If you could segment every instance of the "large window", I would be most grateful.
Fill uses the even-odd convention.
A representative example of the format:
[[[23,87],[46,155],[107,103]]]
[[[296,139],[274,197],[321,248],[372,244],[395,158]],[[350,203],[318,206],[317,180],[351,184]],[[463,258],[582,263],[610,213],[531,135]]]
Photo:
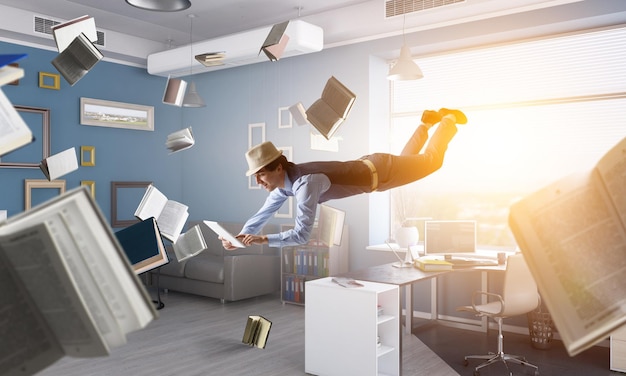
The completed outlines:
[[[460,108],[468,115],[468,124],[459,126],[459,131],[450,144],[442,169],[424,179],[391,192],[391,231],[408,221],[420,226],[422,221],[410,218],[459,219],[475,219],[478,223],[478,242],[483,246],[514,248],[516,243],[507,224],[509,209],[512,202],[570,173],[591,168],[606,151],[626,136],[626,32],[626,28],[615,28],[463,51],[416,60],[426,76],[422,80],[391,83],[391,152],[398,153],[419,122],[423,109]]]

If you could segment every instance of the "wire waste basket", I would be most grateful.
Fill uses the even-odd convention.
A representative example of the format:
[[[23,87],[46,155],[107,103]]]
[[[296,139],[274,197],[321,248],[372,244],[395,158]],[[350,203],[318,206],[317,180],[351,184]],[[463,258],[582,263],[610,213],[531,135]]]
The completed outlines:
[[[528,320],[528,325],[531,343],[534,348],[541,349],[546,349],[550,348],[553,337],[554,324],[549,312],[542,310],[541,304],[535,309],[527,314]]]

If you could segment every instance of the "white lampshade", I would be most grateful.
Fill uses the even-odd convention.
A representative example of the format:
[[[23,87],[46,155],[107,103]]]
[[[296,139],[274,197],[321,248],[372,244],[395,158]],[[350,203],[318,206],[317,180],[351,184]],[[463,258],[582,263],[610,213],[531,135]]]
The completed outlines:
[[[185,10],[191,6],[190,0],[126,0],[127,3],[135,7],[146,10],[169,12]]]
[[[184,97],[183,102],[183,107],[206,107],[205,103],[196,90],[196,86],[194,81],[191,81],[188,86],[187,91]]]
[[[408,227],[401,227],[397,229],[395,237],[396,238],[396,242],[400,248],[404,248],[406,249],[417,244],[419,240],[419,233],[417,227],[413,226]]]
[[[423,74],[421,70],[411,57],[410,50],[406,44],[404,44],[401,49],[400,56],[398,60],[395,65],[391,68],[387,77],[390,80],[414,80],[418,79],[423,78]]]

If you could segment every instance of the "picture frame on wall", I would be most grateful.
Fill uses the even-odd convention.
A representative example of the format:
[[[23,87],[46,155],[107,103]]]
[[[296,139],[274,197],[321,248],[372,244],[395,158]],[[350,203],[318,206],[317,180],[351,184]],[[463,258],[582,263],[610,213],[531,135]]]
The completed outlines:
[[[150,181],[111,181],[111,223],[112,227],[127,227],[141,221],[133,215],[136,209],[139,205],[144,194],[148,186],[153,183]]]
[[[50,109],[37,107],[28,106],[14,105],[14,107],[31,130],[34,138],[33,142],[17,149],[5,155],[0,158],[0,168],[33,168],[38,169],[42,160],[50,157]]]
[[[154,106],[149,106],[82,97],[80,99],[80,124],[85,125],[148,131],[154,131]]]
[[[86,186],[89,191],[92,198],[94,199],[96,198],[95,193],[95,181],[91,180],[81,180],[80,183],[81,186]]]
[[[39,87],[42,88],[56,90],[60,90],[60,74],[51,73],[47,72],[39,72]]]
[[[56,180],[50,181],[42,179],[25,179],[25,193],[24,195],[25,199],[24,206],[25,210],[28,210],[35,206],[61,194],[65,193],[66,187],[66,180]]]
[[[81,146],[80,150],[80,154],[81,166],[84,166],[91,167],[95,166],[95,146]]]

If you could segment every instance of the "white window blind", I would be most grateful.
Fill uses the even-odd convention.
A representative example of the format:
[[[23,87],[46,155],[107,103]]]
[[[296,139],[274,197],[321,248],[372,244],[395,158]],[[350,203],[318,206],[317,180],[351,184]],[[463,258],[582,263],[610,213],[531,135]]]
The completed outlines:
[[[391,195],[392,230],[408,217],[473,218],[491,231],[488,240],[478,238],[484,243],[510,243],[512,239],[507,226],[508,207],[512,201],[570,173],[591,168],[604,153],[626,135],[626,63],[626,28],[614,28],[476,49],[417,59],[425,78],[415,81],[392,82],[391,115],[392,151],[399,152],[419,122],[423,109],[461,108],[468,116],[468,124],[459,126],[459,132],[450,144],[443,167],[432,175],[401,189],[394,190]]]

